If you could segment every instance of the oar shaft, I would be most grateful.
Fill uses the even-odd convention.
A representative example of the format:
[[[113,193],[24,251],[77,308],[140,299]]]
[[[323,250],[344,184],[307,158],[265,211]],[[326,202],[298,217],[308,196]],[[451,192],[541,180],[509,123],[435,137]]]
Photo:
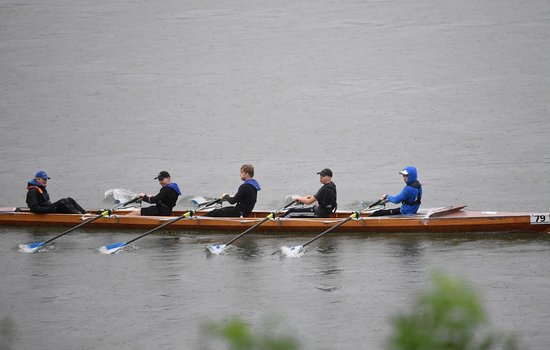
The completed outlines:
[[[103,217],[103,214],[100,214],[95,217],[84,220],[84,221],[76,226],[75,226],[52,238],[44,242],[44,244],[50,243],[50,242],[63,236],[83,226],[100,218]]]
[[[259,226],[270,219],[270,216],[268,216],[263,219],[237,236],[226,243],[224,244],[227,245],[228,245],[232,243],[250,231]]]
[[[336,225],[333,226],[323,232],[309,241],[302,245],[302,247],[304,247],[310,244],[318,239],[324,235],[330,232],[344,224],[354,218],[351,216],[350,216]]]
[[[126,242],[125,246],[152,233],[156,231],[174,223],[182,219],[190,217],[195,212],[189,211],[184,214],[176,218],[172,219],[157,227],[152,229],[137,237],[127,242]],[[200,208],[197,209],[199,210],[204,209],[215,204],[219,202],[219,198],[210,202],[206,203]]]
[[[130,200],[124,203],[119,204],[119,205],[112,209],[111,210],[113,211],[120,208],[132,203],[133,203],[139,200],[141,198],[137,197],[135,197]]]
[[[246,234],[255,228],[259,226],[265,222],[271,219],[274,219],[276,214],[285,209],[286,209],[295,204],[295,201],[293,201],[278,209],[274,212],[273,212],[268,215],[263,219],[237,236],[226,243],[225,242],[225,246],[226,246],[232,243]]]
[[[156,231],[174,223],[182,219],[187,217],[186,215],[190,212],[186,212],[186,213],[176,218],[170,220],[159,226],[154,228],[139,236],[127,242],[126,241],[126,245],[131,243],[152,233]]]
[[[101,218],[102,217],[108,215],[113,211],[121,207],[129,204],[138,200],[139,198],[140,197],[136,197],[126,202],[121,204],[110,210],[105,210],[96,216],[91,218],[88,218],[79,224],[44,242],[39,246],[43,246],[69,233],[81,227]]]
[[[383,199],[379,199],[379,200],[373,203],[366,208],[367,209],[369,209],[381,203],[382,201],[383,203]]]

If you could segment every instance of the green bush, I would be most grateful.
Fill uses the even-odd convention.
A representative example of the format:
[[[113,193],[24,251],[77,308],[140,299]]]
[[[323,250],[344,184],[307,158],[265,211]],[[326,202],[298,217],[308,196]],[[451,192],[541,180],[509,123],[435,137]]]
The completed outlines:
[[[205,327],[206,332],[210,334],[224,339],[227,343],[228,349],[233,350],[298,350],[298,340],[288,336],[275,336],[266,331],[256,332],[252,332],[249,326],[239,319],[235,318],[223,323],[213,323]]]
[[[446,276],[439,273],[433,274],[432,289],[419,296],[411,312],[406,314],[399,314],[393,318],[393,334],[389,337],[388,350],[488,350],[500,348],[507,350],[516,350],[517,346],[514,338],[491,333],[486,315],[481,303],[474,291],[463,282]],[[221,339],[229,350],[295,350],[299,348],[299,344],[296,339],[286,336],[278,338],[265,332],[252,332],[244,322],[236,318],[223,323],[214,323],[207,327],[207,333]]]
[[[394,332],[390,338],[389,345],[389,350],[489,350],[501,345],[506,349],[511,350],[516,348],[515,340],[511,338],[505,338],[491,334],[488,329],[488,321],[484,310],[477,296],[464,282],[447,277],[437,272],[433,277],[433,289],[419,296],[413,311],[408,314],[402,314],[395,316],[393,322]]]

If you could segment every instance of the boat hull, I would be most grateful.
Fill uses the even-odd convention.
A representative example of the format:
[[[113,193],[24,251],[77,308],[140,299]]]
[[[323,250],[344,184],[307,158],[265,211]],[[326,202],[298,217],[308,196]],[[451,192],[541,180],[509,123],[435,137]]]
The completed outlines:
[[[486,212],[463,210],[464,206],[443,208],[422,214],[402,216],[369,217],[368,214],[362,214],[359,220],[350,220],[337,228],[334,232],[363,233],[434,233],[485,232],[531,232],[550,233],[550,226],[547,219],[545,224],[533,223],[531,213],[509,212]],[[267,216],[269,212],[257,211],[247,218],[216,218],[204,217],[204,212],[197,212],[195,216],[177,221],[165,228],[182,231],[211,231],[212,233],[237,232],[246,230]],[[330,218],[279,218],[267,221],[255,228],[255,232],[280,233],[306,232],[319,233],[337,224],[353,212],[341,211],[336,213]],[[2,208],[0,215],[0,225],[7,226],[76,226],[85,218],[94,217],[92,213],[86,215],[70,214],[35,214],[28,212],[13,212]],[[185,213],[184,211],[175,212],[173,217],[150,217],[135,215],[137,211],[127,210],[119,210],[109,217],[101,218],[90,223],[85,227],[109,229],[149,229],[160,226],[167,221]]]

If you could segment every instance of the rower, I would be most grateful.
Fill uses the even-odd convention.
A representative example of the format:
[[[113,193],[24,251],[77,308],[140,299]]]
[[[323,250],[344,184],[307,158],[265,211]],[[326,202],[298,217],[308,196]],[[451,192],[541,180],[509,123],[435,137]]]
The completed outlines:
[[[54,213],[77,214],[83,214],[87,212],[73,199],[71,197],[63,198],[53,203],[51,203],[49,195],[46,188],[47,182],[50,178],[45,171],[38,171],[35,175],[35,177],[27,182],[27,191],[26,202],[31,212],[36,213]]]
[[[243,182],[239,187],[236,194],[234,196],[230,196],[225,192],[220,198],[227,201],[231,204],[237,204],[234,206],[229,206],[215,209],[205,214],[204,216],[215,217],[248,217],[255,205],[257,200],[257,192],[261,190],[259,183],[254,178],[254,167],[250,164],[243,164],[240,169],[240,177]]]
[[[398,173],[401,174],[406,185],[399,194],[395,196],[384,194],[380,200],[389,201],[396,204],[401,203],[401,208],[384,209],[378,210],[372,213],[370,216],[383,216],[388,215],[411,214],[416,214],[421,204],[422,192],[422,186],[417,179],[418,176],[416,168],[412,166],[408,166]]]
[[[317,205],[304,208],[290,208],[283,217],[291,218],[292,217],[319,217],[323,218],[328,217],[336,210],[337,204],[337,195],[336,186],[332,181],[333,174],[331,169],[326,168],[317,173],[320,177],[320,182],[323,186],[318,191],[315,195],[301,196],[292,196],[293,200],[300,203],[308,205],[317,202]]]
[[[156,205],[143,208],[141,208],[141,215],[146,216],[168,216],[172,215],[172,210],[176,203],[179,195],[181,195],[181,191],[176,183],[171,182],[170,174],[166,171],[160,171],[154,179],[159,181],[161,188],[158,194],[154,196],[148,195],[141,193],[138,194],[139,198],[148,203],[154,204]]]

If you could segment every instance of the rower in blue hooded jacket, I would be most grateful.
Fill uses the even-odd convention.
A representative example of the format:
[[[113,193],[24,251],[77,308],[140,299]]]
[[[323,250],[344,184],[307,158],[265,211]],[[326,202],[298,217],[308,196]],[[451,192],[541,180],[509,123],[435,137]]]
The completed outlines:
[[[382,196],[381,200],[386,200],[396,204],[400,203],[402,204],[400,208],[385,209],[374,211],[370,216],[377,216],[407,214],[416,214],[421,204],[422,192],[422,186],[417,179],[418,177],[416,167],[408,166],[398,173],[401,174],[406,185],[399,194],[394,196],[386,194]]]

